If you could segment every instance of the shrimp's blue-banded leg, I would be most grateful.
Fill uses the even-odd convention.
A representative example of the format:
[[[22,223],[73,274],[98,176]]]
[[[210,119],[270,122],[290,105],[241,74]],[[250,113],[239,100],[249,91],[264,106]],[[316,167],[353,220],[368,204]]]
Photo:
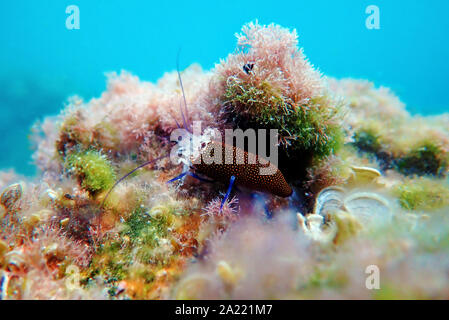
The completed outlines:
[[[265,202],[264,197],[261,195],[257,193],[252,193],[251,196],[258,207],[256,208],[261,211],[263,210],[267,219],[271,219],[272,217],[273,216]]]
[[[204,182],[212,183],[215,181],[207,179],[206,179],[199,176],[192,172],[189,172],[189,175],[196,179],[201,181]]]
[[[166,182],[168,183],[166,184],[171,183],[178,180],[183,178],[183,177],[189,173],[189,171],[185,171],[187,172],[184,172],[172,179]]]
[[[206,182],[213,183],[214,181],[202,178],[203,177],[200,177],[194,173],[189,171],[185,171],[187,172],[184,172],[172,179],[166,182],[169,183],[170,183],[183,178],[184,176],[189,175],[196,179],[200,180],[201,181]]]
[[[225,203],[229,197],[230,194],[235,181],[235,176],[231,176],[230,181],[230,183],[226,194],[224,198],[221,203],[220,208],[220,214]]]

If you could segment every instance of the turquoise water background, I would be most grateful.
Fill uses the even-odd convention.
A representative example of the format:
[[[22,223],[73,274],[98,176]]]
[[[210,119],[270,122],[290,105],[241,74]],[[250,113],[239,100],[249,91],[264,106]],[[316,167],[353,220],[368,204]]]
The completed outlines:
[[[177,50],[182,47],[181,69],[197,61],[207,70],[235,49],[235,33],[239,31],[244,23],[258,19],[261,24],[276,23],[285,27],[298,29],[300,43],[311,62],[325,74],[336,77],[366,78],[379,85],[390,86],[413,113],[430,114],[441,113],[449,110],[448,94],[449,56],[449,0],[375,0],[365,1],[357,0],[233,1],[167,1],[162,2],[127,0],[20,0],[10,1],[2,0],[0,4],[0,135],[0,169],[15,168],[18,172],[29,175],[34,174],[28,137],[32,123],[48,115],[57,114],[69,95],[78,94],[87,100],[100,94],[105,88],[105,72],[127,70],[148,81],[156,81],[165,72],[175,69]],[[365,7],[374,4],[380,8],[380,30],[367,30]],[[66,6],[74,4],[80,8],[80,30],[66,29]]]

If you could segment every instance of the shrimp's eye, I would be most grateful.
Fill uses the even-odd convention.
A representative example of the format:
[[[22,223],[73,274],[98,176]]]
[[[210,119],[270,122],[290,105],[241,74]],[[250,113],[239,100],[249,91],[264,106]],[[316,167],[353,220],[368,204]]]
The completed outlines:
[[[204,142],[202,142],[201,147],[201,148],[205,148],[206,147],[206,143]]]
[[[248,63],[243,66],[243,71],[244,69],[245,73],[249,74],[253,69],[254,65],[254,63]]]

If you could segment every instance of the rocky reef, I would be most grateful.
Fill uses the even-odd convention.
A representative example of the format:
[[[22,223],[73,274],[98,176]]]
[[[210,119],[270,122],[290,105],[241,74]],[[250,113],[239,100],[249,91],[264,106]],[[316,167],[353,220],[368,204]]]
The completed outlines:
[[[297,33],[273,24],[265,26],[256,22],[247,24],[237,36],[237,49],[208,72],[195,64],[181,71],[182,87],[176,71],[167,73],[156,83],[145,82],[126,72],[108,75],[107,90],[99,97],[86,102],[81,97],[70,97],[60,115],[47,118],[33,127],[34,161],[41,173],[34,179],[19,176],[13,171],[0,172],[0,299],[7,299],[423,299],[447,299],[449,295],[449,186],[447,178],[449,163],[449,115],[419,116],[409,114],[399,99],[387,88],[377,87],[365,80],[327,78],[316,70],[299,47]],[[166,182],[182,173],[186,168],[166,157],[149,164],[112,188],[117,180],[141,164],[170,154],[174,144],[170,140],[171,133],[187,122],[201,121],[203,129],[278,129],[279,167],[294,194],[288,198],[246,190],[235,190],[220,209],[227,186],[224,181],[202,182],[188,175],[172,183]],[[380,285],[374,289],[367,286],[370,265],[379,269]]]

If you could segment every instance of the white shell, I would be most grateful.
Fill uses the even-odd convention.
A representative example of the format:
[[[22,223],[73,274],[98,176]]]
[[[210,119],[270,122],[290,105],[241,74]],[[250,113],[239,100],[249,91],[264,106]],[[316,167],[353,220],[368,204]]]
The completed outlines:
[[[316,214],[310,214],[305,217],[300,213],[297,213],[297,217],[299,225],[303,231],[305,235],[312,239],[312,240],[324,243],[332,241],[336,234],[337,230],[335,225],[331,225],[326,229],[323,228],[324,221],[324,217],[320,215]]]
[[[368,183],[374,182],[375,180],[381,176],[381,174],[377,169],[369,167],[364,167],[352,166],[351,168],[354,174],[353,179],[354,181]]]
[[[345,189],[338,187],[329,187],[324,189],[318,194],[315,205],[314,213],[324,216],[328,213],[331,213],[332,211],[341,210],[343,209],[343,200],[345,193]]]
[[[300,214],[297,215],[299,225],[307,236],[316,241],[325,242],[331,241],[338,231],[336,225],[329,223],[328,228],[324,228],[324,221],[326,216],[330,215],[332,221],[332,215],[341,212],[345,212],[352,216],[364,226],[376,224],[382,224],[391,221],[392,215],[392,209],[389,201],[380,194],[368,191],[364,192],[356,191],[351,193],[340,187],[329,187],[322,190],[317,197],[313,214],[310,214],[304,217]]]
[[[390,221],[392,217],[392,211],[390,206],[389,201],[379,194],[372,192],[357,192],[347,196],[344,200],[344,205],[347,211],[354,216],[360,220],[363,224],[376,223],[382,223]]]
[[[7,210],[13,210],[16,203],[22,197],[24,190],[24,186],[26,185],[22,182],[20,182],[11,185],[6,188],[5,188],[0,197],[1,203]]]

